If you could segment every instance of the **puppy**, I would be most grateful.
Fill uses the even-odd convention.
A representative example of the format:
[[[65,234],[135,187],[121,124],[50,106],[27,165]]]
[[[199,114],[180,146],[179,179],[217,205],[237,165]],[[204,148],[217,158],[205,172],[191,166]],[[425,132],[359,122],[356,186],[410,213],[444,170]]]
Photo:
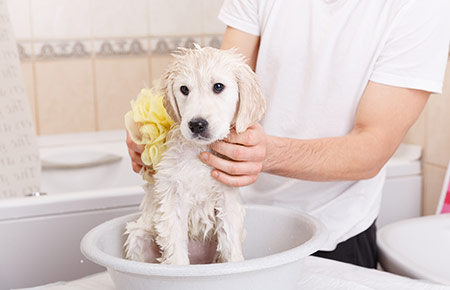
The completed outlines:
[[[203,48],[197,46],[193,49],[182,49],[174,55],[174,62],[170,64],[162,82],[165,108],[175,123],[171,129],[165,143],[167,150],[163,153],[160,163],[155,167],[154,184],[145,184],[146,195],[141,205],[142,213],[138,220],[128,223],[126,228],[127,240],[125,244],[125,254],[128,259],[146,262],[159,262],[164,264],[185,265],[190,264],[189,253],[190,242],[204,242],[216,245],[214,262],[243,261],[242,244],[245,234],[244,223],[245,211],[240,201],[238,189],[222,184],[210,176],[212,168],[200,161],[199,156],[202,151],[211,151],[208,145],[225,138],[233,127],[239,134],[261,118],[265,110],[265,101],[254,73],[246,63],[244,57],[233,50],[224,51],[207,47]]]

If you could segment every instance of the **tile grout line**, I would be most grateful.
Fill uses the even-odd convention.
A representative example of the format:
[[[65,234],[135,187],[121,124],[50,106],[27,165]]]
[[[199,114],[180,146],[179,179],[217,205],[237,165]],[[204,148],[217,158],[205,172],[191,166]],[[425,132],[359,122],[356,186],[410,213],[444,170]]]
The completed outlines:
[[[66,38],[32,38],[36,42],[48,42],[77,41],[89,40],[93,39],[95,41],[109,41],[129,39],[144,39],[148,38],[153,39],[166,38],[170,39],[171,38],[188,38],[193,37],[191,38],[199,37],[197,38],[206,37],[216,37],[223,36],[223,33],[205,33],[203,32],[199,34],[175,34],[171,35],[167,34],[161,35],[154,35],[150,34],[144,35],[122,35],[102,37],[101,36],[97,37],[88,37]],[[27,42],[31,39],[24,38],[17,41],[20,42]]]
[[[91,49],[90,56],[92,72],[93,105],[94,109],[94,131],[99,131],[99,115],[98,96],[97,83],[96,64],[96,60],[94,40],[94,11],[93,4],[91,1],[90,4],[89,11],[90,15],[89,19],[90,23],[90,39],[89,37]]]
[[[424,161],[423,164],[424,165],[430,166],[441,169],[445,170],[448,168],[445,166],[443,166],[432,162]]]
[[[203,48],[206,44],[205,27],[205,15],[206,11],[205,0],[201,0],[201,16],[202,14],[201,21],[201,39],[202,43],[201,45]]]
[[[425,126],[424,133],[423,147],[422,177],[422,193],[421,212],[422,216],[425,212],[425,200],[427,195],[426,188],[427,180],[424,175],[425,168],[425,164],[429,164],[429,163],[426,159],[425,153],[427,148],[427,137],[428,117],[428,110],[429,106],[426,106],[424,110],[425,110],[424,115],[425,113],[424,120],[424,128]]]
[[[423,111],[424,117],[424,127],[425,127],[423,135],[423,140],[421,140],[423,145],[422,152],[422,161],[421,166],[422,182],[421,186],[422,191],[421,202],[421,215],[424,215],[425,211],[424,200],[425,202],[426,192],[426,181],[424,173],[425,171],[425,165],[427,162],[425,159],[426,143],[427,113],[427,108],[428,108],[425,104],[424,113]]]
[[[151,24],[150,20],[151,8],[150,0],[147,0],[147,38],[146,36],[148,48],[147,51],[147,63],[149,75],[148,74],[149,80],[148,78],[149,84],[147,85],[151,88],[153,85],[153,65],[152,52],[151,31]]]

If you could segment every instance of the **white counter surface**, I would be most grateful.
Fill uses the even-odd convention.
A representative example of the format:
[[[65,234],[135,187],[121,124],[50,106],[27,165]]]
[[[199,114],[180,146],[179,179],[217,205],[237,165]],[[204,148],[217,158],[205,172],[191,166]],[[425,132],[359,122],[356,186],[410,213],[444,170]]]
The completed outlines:
[[[437,285],[424,281],[415,280],[381,271],[368,269],[334,261],[313,257],[307,257],[305,263],[304,272],[298,286],[298,290],[302,289],[315,290],[408,290],[450,290],[450,286]],[[39,287],[27,288],[27,290],[115,290],[108,273],[104,272],[81,279],[69,282],[61,282]]]

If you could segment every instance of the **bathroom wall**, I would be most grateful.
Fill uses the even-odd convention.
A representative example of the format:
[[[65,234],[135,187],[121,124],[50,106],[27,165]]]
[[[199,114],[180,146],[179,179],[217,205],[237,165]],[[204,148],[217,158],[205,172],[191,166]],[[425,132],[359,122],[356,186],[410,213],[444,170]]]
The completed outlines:
[[[405,143],[417,144],[423,146],[422,169],[424,178],[423,195],[423,202],[422,213],[426,215],[435,213],[443,184],[446,171],[450,158],[450,60],[447,64],[446,75],[442,94],[436,94],[431,96],[420,118],[410,130],[404,140]]]
[[[225,27],[216,18],[223,0],[15,0],[7,0],[21,56],[23,74],[32,106],[38,134],[42,135],[116,129],[123,128],[123,115],[129,108],[129,100],[135,96],[141,87],[148,86],[161,75],[170,58],[170,51],[179,46],[191,46],[193,42],[219,47]],[[405,138],[405,142],[423,146],[424,197],[423,202],[423,214],[434,213],[450,154],[450,68],[448,68],[443,95],[433,95],[421,117]]]
[[[135,97],[142,87],[149,86],[159,77],[170,59],[170,51],[180,46],[189,47],[196,43],[219,47],[225,27],[216,19],[222,0],[37,0],[7,0],[20,52],[23,73],[35,120],[38,135],[117,129],[123,128],[123,115],[129,108],[129,100]]]

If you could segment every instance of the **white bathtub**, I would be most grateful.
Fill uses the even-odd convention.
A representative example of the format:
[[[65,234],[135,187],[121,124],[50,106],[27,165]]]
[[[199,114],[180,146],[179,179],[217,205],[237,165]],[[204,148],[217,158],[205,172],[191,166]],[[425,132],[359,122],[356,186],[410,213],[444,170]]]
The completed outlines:
[[[62,280],[72,280],[104,269],[85,260],[79,250],[79,243],[84,234],[95,226],[114,217],[138,211],[138,206],[144,194],[140,186],[142,182],[141,177],[132,171],[126,148],[124,131],[109,131],[105,132],[39,137],[40,152],[43,165],[41,191],[47,194],[40,196],[0,199],[0,290],[35,286]]]

